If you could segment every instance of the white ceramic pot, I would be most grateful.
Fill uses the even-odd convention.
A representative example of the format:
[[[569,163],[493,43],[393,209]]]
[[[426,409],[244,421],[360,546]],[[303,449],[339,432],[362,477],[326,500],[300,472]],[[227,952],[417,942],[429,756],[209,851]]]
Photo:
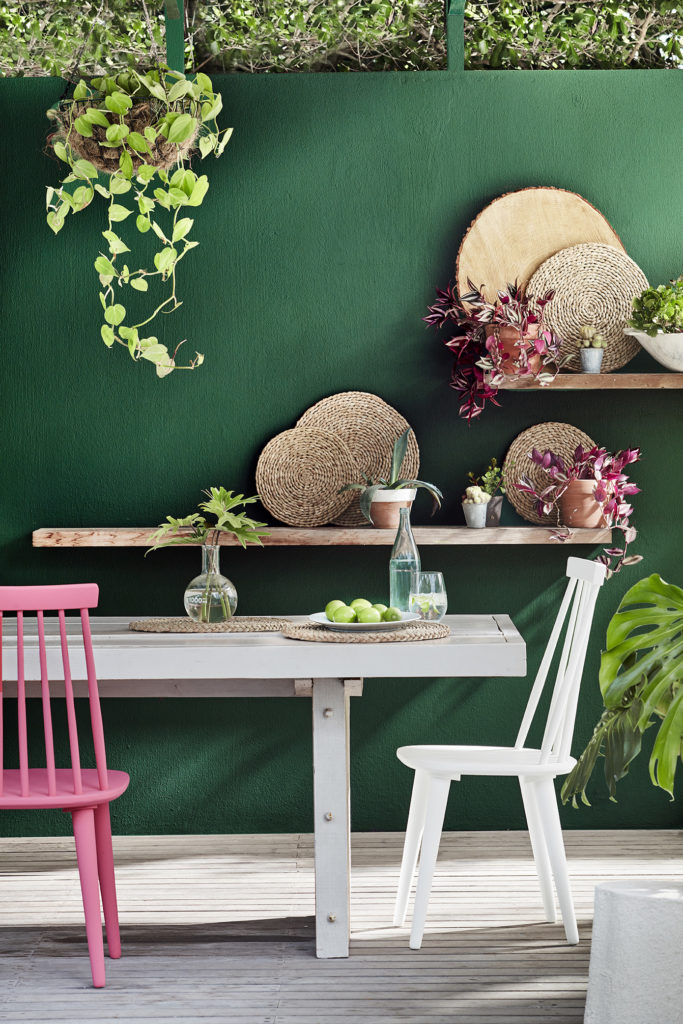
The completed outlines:
[[[410,508],[416,496],[416,488],[402,488],[400,489],[384,489],[376,492],[371,503],[370,510],[373,525],[377,528],[392,529],[398,528],[400,517],[400,511],[402,507]]]
[[[632,328],[626,328],[624,333],[636,338],[643,348],[658,362],[669,369],[679,372],[683,372],[683,333],[671,333],[667,334],[662,332],[653,337],[642,331]]]
[[[471,528],[485,528],[487,513],[489,503],[462,502],[462,506],[467,526]]]
[[[604,354],[604,349],[591,347],[587,348],[582,347],[579,351],[583,371],[586,373],[600,373],[601,366]]]

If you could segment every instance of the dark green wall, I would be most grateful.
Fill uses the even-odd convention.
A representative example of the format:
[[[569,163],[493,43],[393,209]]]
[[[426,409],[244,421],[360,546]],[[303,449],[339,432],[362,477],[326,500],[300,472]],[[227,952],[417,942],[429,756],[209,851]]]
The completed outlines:
[[[102,613],[178,614],[185,582],[196,572],[198,552],[170,549],[144,559],[142,550],[32,550],[31,530],[47,525],[143,525],[192,510],[203,487],[216,483],[253,492],[255,462],[263,444],[321,396],[347,389],[373,390],[395,405],[415,427],[422,451],[422,475],[441,484],[448,498],[439,523],[460,523],[459,498],[467,471],[503,454],[520,430],[545,419],[567,419],[610,448],[640,444],[645,456],[635,475],[644,492],[635,499],[642,565],[611,581],[601,596],[579,712],[575,749],[585,744],[600,706],[596,674],[605,624],[628,585],[651,570],[683,584],[679,520],[683,491],[677,457],[681,428],[680,391],[512,394],[470,429],[457,417],[456,396],[447,386],[449,354],[420,321],[436,285],[448,282],[462,233],[480,208],[502,192],[539,183],[580,192],[606,215],[652,282],[680,273],[680,140],[675,139],[677,75],[667,72],[445,73],[236,76],[219,80],[234,138],[221,161],[210,164],[211,190],[194,228],[201,245],[179,270],[183,308],[162,326],[166,343],[185,337],[207,357],[203,368],[158,382],[151,367],[132,365],[124,351],[108,352],[99,339],[100,310],[92,261],[100,245],[102,210],[95,205],[71,221],[56,239],[44,224],[43,186],[57,183],[59,167],[44,155],[45,110],[62,92],[55,79],[2,81],[4,230],[0,573],[4,583],[95,579],[101,586]],[[116,804],[116,829],[132,832],[311,830],[310,707],[307,701],[145,701],[104,701],[111,764],[131,771],[131,790]],[[386,681],[370,681],[352,713],[353,828],[402,829],[409,799],[410,774],[393,756],[401,742],[510,740],[529,691],[525,680]],[[509,611],[528,642],[530,667],[536,667],[555,608],[567,549],[489,547],[423,550],[423,565],[445,570],[451,611]],[[225,553],[224,569],[237,585],[242,613],[309,612],[334,595],[387,595],[387,551],[291,549]],[[640,759],[612,805],[599,779],[592,789],[593,808],[562,812],[567,827],[667,827],[681,824],[680,808],[648,782],[646,758]],[[453,795],[446,824],[451,828],[521,828],[523,812],[513,785],[470,780]],[[42,833],[67,827],[58,816],[4,817],[0,827]],[[415,519],[425,522],[427,499],[419,498]],[[633,367],[656,368],[644,354]]]

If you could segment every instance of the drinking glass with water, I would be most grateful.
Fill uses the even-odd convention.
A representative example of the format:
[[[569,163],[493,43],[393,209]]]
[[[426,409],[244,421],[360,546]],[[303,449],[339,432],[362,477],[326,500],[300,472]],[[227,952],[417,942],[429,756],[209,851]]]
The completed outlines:
[[[438,621],[443,618],[447,610],[447,596],[442,572],[416,572],[412,574],[409,602],[409,610],[420,615],[423,620]]]

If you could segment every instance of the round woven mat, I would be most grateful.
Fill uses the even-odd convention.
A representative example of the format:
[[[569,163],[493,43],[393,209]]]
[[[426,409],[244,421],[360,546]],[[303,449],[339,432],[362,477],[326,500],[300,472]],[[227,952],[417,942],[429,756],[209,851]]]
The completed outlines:
[[[345,443],[355,457],[359,471],[357,482],[362,482],[361,472],[373,479],[389,476],[394,441],[410,426],[404,417],[386,402],[374,394],[354,391],[336,394],[323,399],[307,410],[298,421],[297,427],[313,427],[331,432]],[[348,507],[334,518],[335,524],[342,526],[368,525],[360,510],[358,492],[351,492],[352,497]],[[406,478],[415,478],[419,471],[419,449],[414,432],[410,431],[406,453],[401,468],[401,475]]]
[[[330,431],[304,426],[282,432],[271,440],[261,452],[256,469],[256,487],[263,505],[278,520],[291,526],[312,527],[327,524],[346,509],[353,500],[354,491],[339,492],[342,486],[360,480],[360,469],[354,456],[343,440]]]
[[[570,424],[558,422],[544,422],[536,425],[522,432],[515,438],[507,452],[503,466],[506,482],[506,496],[518,513],[527,521],[541,525],[557,525],[559,521],[557,514],[549,516],[541,516],[537,513],[534,498],[518,490],[515,485],[523,475],[527,475],[539,491],[551,483],[547,472],[532,462],[528,456],[534,447],[542,452],[548,449],[561,456],[564,460],[570,461],[577,446],[582,445],[586,450],[595,446],[595,442],[586,434]]]
[[[632,299],[648,287],[648,280],[635,262],[624,253],[607,244],[576,244],[557,252],[543,263],[529,280],[527,295],[540,296],[551,288],[555,290],[555,296],[545,309],[545,323],[562,339],[561,354],[573,356],[566,366],[579,370],[581,365],[577,345],[582,325],[594,325],[607,341],[601,372],[610,372],[623,366],[641,350],[635,339],[623,333],[632,312]]]
[[[303,625],[290,624],[280,630],[285,637],[299,640],[338,643],[376,643],[399,642],[443,639],[450,636],[450,628],[446,625],[436,622],[416,621],[392,631],[378,631],[350,632],[333,631],[322,625],[317,624]]]
[[[204,623],[197,622],[188,617],[170,617],[130,621],[129,630],[143,632],[176,633],[229,633],[252,632],[278,632],[290,624],[286,618],[238,616],[224,622]]]

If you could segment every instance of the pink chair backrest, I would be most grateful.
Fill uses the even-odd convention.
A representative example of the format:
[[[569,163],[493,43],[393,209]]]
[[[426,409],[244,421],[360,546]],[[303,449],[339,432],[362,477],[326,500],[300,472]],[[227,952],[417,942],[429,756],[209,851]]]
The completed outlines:
[[[3,632],[6,622],[6,612],[16,616],[17,715],[20,781],[22,797],[31,797],[27,727],[25,671],[25,613],[35,613],[37,620],[45,755],[49,795],[57,793],[50,687],[48,676],[44,612],[57,612],[61,649],[74,793],[82,793],[82,782],[78,735],[67,636],[65,611],[80,611],[81,635],[87,675],[93,745],[100,789],[107,789],[108,781],[101,710],[94,662],[88,610],[97,606],[99,592],[97,584],[69,584],[71,585],[0,587],[0,796],[4,790],[4,734],[2,692],[3,668]]]

